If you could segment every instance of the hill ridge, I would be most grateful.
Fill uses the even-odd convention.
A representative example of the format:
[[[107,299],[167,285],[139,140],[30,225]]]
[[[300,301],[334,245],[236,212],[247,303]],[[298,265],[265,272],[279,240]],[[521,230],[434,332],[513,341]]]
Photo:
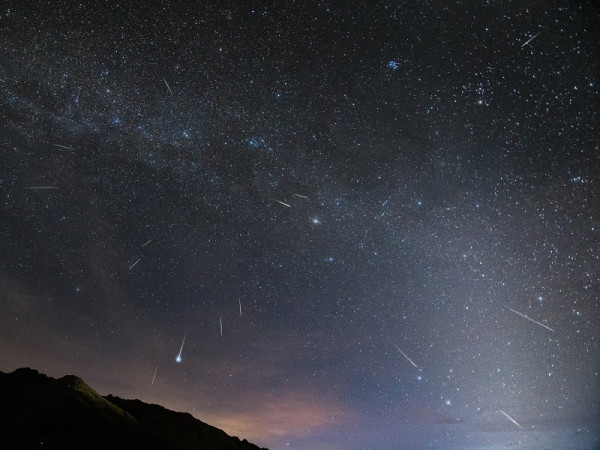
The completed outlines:
[[[3,400],[0,404],[0,447],[9,450],[42,448],[57,449],[86,448],[90,449],[121,448],[149,450],[167,448],[176,450],[193,449],[260,450],[258,446],[228,435],[224,431],[198,420],[188,413],[171,411],[160,405],[148,404],[139,400],[122,399],[111,395],[102,396],[76,375],[68,375],[55,379],[30,368],[20,368],[10,373],[0,372],[0,396]]]

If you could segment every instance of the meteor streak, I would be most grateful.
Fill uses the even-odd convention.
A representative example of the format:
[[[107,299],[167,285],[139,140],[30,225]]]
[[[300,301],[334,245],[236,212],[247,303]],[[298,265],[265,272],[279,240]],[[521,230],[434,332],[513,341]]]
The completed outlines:
[[[187,333],[187,329],[186,331],[184,334],[184,335],[180,349],[180,350],[175,360],[177,363],[181,363],[182,361],[182,360],[181,356]]]
[[[522,44],[521,48],[522,48],[527,45],[541,33],[541,31],[539,32],[529,39],[523,44]]]
[[[63,145],[59,144],[52,144],[56,147],[70,150],[73,150],[73,147]]]
[[[173,93],[170,87],[165,78],[163,78],[164,83],[165,81],[166,86],[168,89],[171,95],[173,95]]]
[[[220,315],[220,334],[222,337],[223,333],[223,327],[222,318]]]
[[[243,316],[242,313],[242,308],[241,301],[242,300],[238,299],[239,303],[239,310],[241,318]]]
[[[515,420],[509,415],[505,412],[501,410],[499,410],[504,416],[517,426],[522,429],[524,428]]]
[[[400,353],[416,368],[418,368],[418,367],[403,351],[395,344],[393,344]]]
[[[300,194],[294,193],[293,195],[300,198],[307,199],[308,199],[308,197]]]
[[[276,199],[272,197],[271,198],[271,199],[282,205],[286,207],[291,208],[292,206],[282,201]]]
[[[155,380],[156,375],[158,367],[159,364],[157,362],[157,365],[155,369],[151,384],[152,386]]]
[[[148,240],[145,244],[144,244],[140,247],[143,248],[149,244],[153,239]]]
[[[543,324],[531,318],[526,315],[519,312],[505,305],[509,310],[518,315],[528,320],[549,330],[550,331],[554,332],[556,331],[546,325]]]
[[[55,186],[27,186],[29,187],[25,187],[25,189],[32,190],[46,190],[59,189]]]
[[[135,266],[141,261],[141,258],[140,258],[132,264],[129,268],[128,270],[130,270]]]

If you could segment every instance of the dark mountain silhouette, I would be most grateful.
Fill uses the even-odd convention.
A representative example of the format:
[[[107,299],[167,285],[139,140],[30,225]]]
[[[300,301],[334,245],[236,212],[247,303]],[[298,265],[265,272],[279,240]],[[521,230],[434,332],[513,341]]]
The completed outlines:
[[[260,450],[257,446],[230,436],[221,430],[199,421],[189,414],[170,411],[158,405],[147,404],[137,400],[126,400],[112,396],[102,397],[77,377],[70,374],[57,380],[28,368],[22,368],[7,374],[0,371],[0,448],[4,450],[55,449],[133,449],[156,450],[211,449],[234,450]]]

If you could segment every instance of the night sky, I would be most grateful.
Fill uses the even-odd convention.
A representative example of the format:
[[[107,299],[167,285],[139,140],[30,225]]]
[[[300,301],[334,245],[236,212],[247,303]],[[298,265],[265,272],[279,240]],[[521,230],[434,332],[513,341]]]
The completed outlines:
[[[184,412],[264,447],[305,449],[494,448],[552,446],[560,437],[576,448],[590,448],[600,437],[600,286],[599,11],[593,2],[427,1],[393,2],[229,2],[229,6],[158,2],[151,6],[129,6],[112,2],[13,2],[0,6],[0,371],[29,366],[55,377],[76,373],[100,393],[139,399]]]

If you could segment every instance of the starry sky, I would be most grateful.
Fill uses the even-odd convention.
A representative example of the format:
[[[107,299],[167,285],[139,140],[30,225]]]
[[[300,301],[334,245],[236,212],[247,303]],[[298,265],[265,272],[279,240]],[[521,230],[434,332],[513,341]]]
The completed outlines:
[[[99,392],[163,404],[269,448],[322,449],[473,448],[557,442],[556,430],[576,448],[588,448],[600,438],[600,284],[599,13],[593,2],[446,1],[310,2],[288,0],[275,4],[254,1],[137,3],[60,1],[14,2],[0,6],[0,255],[0,371],[29,366],[55,377],[76,373]]]

